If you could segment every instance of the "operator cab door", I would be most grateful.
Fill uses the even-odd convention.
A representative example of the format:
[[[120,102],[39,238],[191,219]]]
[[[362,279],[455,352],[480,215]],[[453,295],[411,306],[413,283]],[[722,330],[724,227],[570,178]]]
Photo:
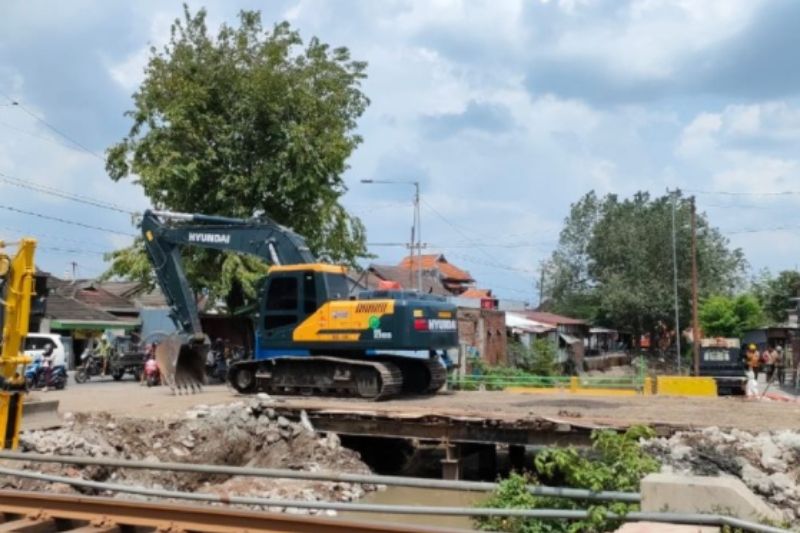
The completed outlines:
[[[265,292],[265,298],[262,304],[263,330],[261,344],[265,346],[278,346],[285,347],[290,345],[294,329],[311,314],[315,312],[320,304],[319,295],[324,292],[324,287],[318,286],[323,280],[313,271],[292,271],[270,274]]]

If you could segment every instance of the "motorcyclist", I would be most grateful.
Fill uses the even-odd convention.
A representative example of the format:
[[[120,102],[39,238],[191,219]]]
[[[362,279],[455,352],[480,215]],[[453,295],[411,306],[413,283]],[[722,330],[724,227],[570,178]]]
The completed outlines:
[[[108,362],[110,357],[111,347],[110,343],[104,335],[100,340],[96,350],[97,355],[101,359],[102,363],[102,368],[101,375],[105,376],[107,374]]]

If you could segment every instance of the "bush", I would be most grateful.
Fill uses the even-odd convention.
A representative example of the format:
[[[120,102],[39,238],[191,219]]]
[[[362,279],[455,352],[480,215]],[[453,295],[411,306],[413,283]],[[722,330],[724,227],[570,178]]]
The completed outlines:
[[[546,339],[535,339],[530,347],[527,347],[519,341],[513,341],[509,343],[509,361],[511,365],[525,370],[535,375],[544,376],[556,375],[558,372],[558,364],[556,360],[556,350],[552,342]]]
[[[531,483],[587,489],[594,491],[610,490],[621,491],[638,491],[641,479],[648,474],[659,471],[661,464],[639,447],[639,439],[653,437],[654,433],[649,427],[635,426],[621,434],[608,430],[593,431],[591,452],[587,455],[580,454],[575,448],[552,448],[542,451],[535,457],[532,474],[524,475],[515,473],[502,482],[483,505],[484,507],[525,509],[544,508],[569,509],[590,509],[589,518],[575,521],[561,520],[545,520],[518,518],[479,518],[474,521],[480,530],[519,533],[558,533],[599,532],[612,530],[620,525],[620,520],[608,520],[603,516],[605,512],[624,514],[638,509],[638,505],[618,502],[601,503],[561,498],[533,496],[527,490],[526,485]]]

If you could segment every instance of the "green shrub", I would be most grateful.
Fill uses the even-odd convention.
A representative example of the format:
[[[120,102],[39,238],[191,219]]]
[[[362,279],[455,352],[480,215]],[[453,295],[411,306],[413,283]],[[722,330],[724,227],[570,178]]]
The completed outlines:
[[[654,437],[654,433],[649,427],[635,426],[621,434],[608,430],[593,431],[591,451],[584,455],[574,448],[550,448],[538,453],[534,461],[532,473],[525,475],[514,473],[508,479],[503,480],[487,501],[483,503],[483,507],[528,509],[543,508],[570,509],[589,509],[590,517],[584,520],[545,520],[518,518],[479,518],[474,521],[480,530],[516,533],[586,533],[609,531],[619,526],[620,520],[609,520],[604,517],[605,512],[624,514],[638,509],[638,505],[618,502],[599,502],[535,496],[527,491],[526,485],[536,483],[546,485],[588,489],[594,491],[638,491],[641,479],[648,474],[659,471],[660,463],[640,448],[639,439]]]

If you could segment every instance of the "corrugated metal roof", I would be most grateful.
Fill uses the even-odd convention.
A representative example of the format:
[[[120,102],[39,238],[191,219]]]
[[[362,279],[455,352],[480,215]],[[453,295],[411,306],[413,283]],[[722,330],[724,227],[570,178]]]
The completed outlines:
[[[540,322],[553,325],[588,325],[587,321],[555,314],[554,313],[535,311],[526,311],[522,313],[530,319]]]

